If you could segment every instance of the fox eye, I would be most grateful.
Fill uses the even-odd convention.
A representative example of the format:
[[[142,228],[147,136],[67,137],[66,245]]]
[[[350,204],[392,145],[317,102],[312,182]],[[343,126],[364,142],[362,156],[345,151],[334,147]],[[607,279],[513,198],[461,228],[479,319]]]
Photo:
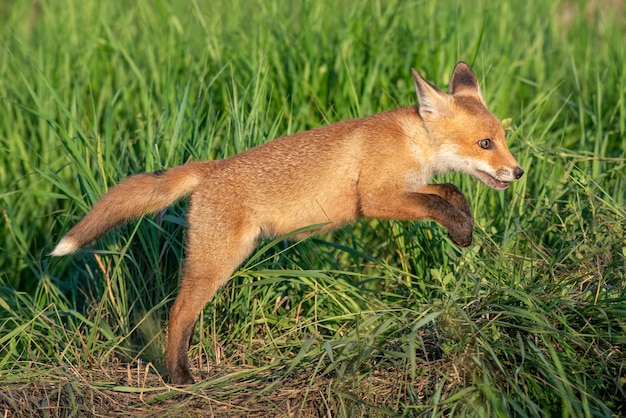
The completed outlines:
[[[493,145],[491,140],[489,139],[483,139],[478,141],[478,145],[483,149],[488,150],[493,148]]]

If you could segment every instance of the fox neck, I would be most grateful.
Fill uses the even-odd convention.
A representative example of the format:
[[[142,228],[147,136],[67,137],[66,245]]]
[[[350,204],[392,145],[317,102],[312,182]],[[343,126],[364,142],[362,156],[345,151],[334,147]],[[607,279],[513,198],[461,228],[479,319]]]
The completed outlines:
[[[458,146],[447,141],[443,141],[438,138],[432,138],[424,131],[425,135],[420,135],[412,142],[412,152],[425,183],[429,181],[435,175],[450,172],[463,172],[465,163],[463,159],[459,157],[457,150]]]

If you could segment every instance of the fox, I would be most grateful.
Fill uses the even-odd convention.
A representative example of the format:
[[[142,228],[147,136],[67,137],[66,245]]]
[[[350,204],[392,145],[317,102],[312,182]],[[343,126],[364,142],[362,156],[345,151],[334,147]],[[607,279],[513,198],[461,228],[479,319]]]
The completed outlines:
[[[433,220],[445,228],[451,241],[460,247],[467,247],[472,243],[474,218],[465,195],[452,183],[429,183],[435,174],[453,172],[469,174],[493,189],[502,191],[525,173],[507,147],[505,131],[499,119],[488,110],[473,69],[461,60],[454,67],[446,94],[412,68],[413,81],[419,103],[360,118],[342,121],[275,139],[222,160],[189,162],[180,166],[130,176],[109,190],[58,243],[50,255],[61,256],[73,253],[120,224],[166,208],[180,199],[189,196],[185,253],[182,264],[179,292],[170,310],[166,352],[166,365],[171,385],[186,385],[194,383],[188,358],[188,350],[197,318],[205,306],[255,248],[261,239],[281,236],[298,231],[292,238],[303,239],[316,232],[334,229],[360,218],[408,221]]]

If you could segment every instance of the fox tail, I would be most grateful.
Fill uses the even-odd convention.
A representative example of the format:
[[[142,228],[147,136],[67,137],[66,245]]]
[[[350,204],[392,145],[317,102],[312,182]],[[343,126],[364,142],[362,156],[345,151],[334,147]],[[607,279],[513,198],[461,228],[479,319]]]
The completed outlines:
[[[201,181],[201,174],[208,164],[201,162],[194,162],[169,169],[136,175],[129,177],[114,187],[97,202],[82,220],[71,229],[60,241],[50,254],[52,256],[63,256],[74,252],[96,239],[115,226],[140,217],[163,209],[178,200],[192,193]]]

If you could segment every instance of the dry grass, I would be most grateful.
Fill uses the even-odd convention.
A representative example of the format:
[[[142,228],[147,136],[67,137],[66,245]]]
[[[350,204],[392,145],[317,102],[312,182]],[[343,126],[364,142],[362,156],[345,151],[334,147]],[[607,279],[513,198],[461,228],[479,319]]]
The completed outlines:
[[[98,368],[77,370],[71,367],[33,366],[29,371],[29,378],[3,382],[3,390],[0,394],[0,410],[8,417],[58,417],[92,415],[105,417],[118,416],[139,416],[170,417],[187,416],[230,417],[235,416],[258,417],[295,417],[325,417],[336,416],[336,411],[349,410],[360,416],[382,416],[393,415],[408,377],[406,370],[395,368],[381,368],[363,375],[355,375],[339,381],[331,373],[313,378],[307,370],[298,370],[287,377],[275,378],[283,372],[274,369],[224,365],[212,367],[210,375],[202,374],[202,381],[190,387],[180,388],[169,386],[153,365],[139,363],[126,367],[111,363]],[[423,376],[413,387],[419,393],[430,393],[437,383]],[[427,367],[437,367],[437,362],[429,363]]]

